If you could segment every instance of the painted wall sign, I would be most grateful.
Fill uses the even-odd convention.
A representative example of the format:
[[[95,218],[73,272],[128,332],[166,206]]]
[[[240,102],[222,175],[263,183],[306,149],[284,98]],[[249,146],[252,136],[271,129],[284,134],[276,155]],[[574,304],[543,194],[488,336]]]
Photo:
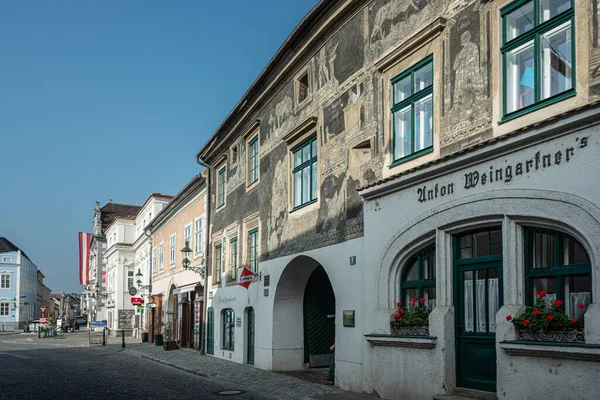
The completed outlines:
[[[343,310],[343,326],[346,327],[355,327],[355,310]]]
[[[219,297],[218,302],[221,304],[232,304],[237,302],[237,300],[236,296],[228,296],[224,297]]]
[[[480,186],[493,186],[510,182],[521,177],[525,174],[531,174],[551,168],[563,166],[574,159],[579,150],[586,148],[588,144],[588,136],[582,138],[577,137],[574,144],[564,150],[537,152],[531,154],[530,158],[516,162],[511,162],[507,159],[504,159],[504,165],[500,166],[497,162],[486,167],[469,170],[464,175],[462,182],[448,182],[425,185],[416,189],[418,201],[421,203],[453,195],[458,188],[468,190]]]

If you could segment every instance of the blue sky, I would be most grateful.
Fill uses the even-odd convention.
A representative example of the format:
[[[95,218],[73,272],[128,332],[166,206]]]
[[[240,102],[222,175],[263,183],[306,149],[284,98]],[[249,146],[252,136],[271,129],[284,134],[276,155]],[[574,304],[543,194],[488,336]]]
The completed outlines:
[[[319,1],[315,0],[267,0],[212,2],[198,0],[156,1],[29,1],[0,1],[0,233],[25,251],[46,277],[45,283],[54,291],[79,292],[77,262],[77,231],[91,232],[94,203],[97,199],[103,206],[110,198],[117,202],[141,205],[152,191],[175,195],[200,169],[193,157],[227,115],[302,18]]]

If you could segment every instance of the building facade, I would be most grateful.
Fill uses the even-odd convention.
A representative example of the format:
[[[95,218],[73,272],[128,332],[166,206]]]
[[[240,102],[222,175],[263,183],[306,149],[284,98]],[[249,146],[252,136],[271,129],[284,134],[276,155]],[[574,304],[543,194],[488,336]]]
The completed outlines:
[[[206,214],[207,189],[205,176],[199,174],[192,179],[156,217],[146,228],[152,238],[151,263],[152,284],[151,296],[146,309],[149,333],[151,338],[156,334],[162,334],[165,330],[163,325],[169,325],[173,333],[173,339],[183,347],[200,348],[202,329],[202,318],[204,287],[202,275],[182,266],[184,256],[180,250],[187,244],[192,251],[188,257],[192,269],[202,268],[205,262]]]
[[[600,91],[597,1],[531,1],[403,0],[344,1],[321,1],[301,22],[196,157],[210,166],[210,233],[206,349],[209,354],[267,369],[290,370],[327,364],[329,347],[335,339],[336,384],[345,389],[377,394],[384,398],[421,399],[462,390],[484,390],[504,399],[578,396],[591,399],[598,390],[598,319],[594,296],[598,286],[598,185],[590,173],[598,164],[594,151],[598,143],[598,102]],[[541,293],[578,323],[585,314],[585,328],[570,345],[523,340],[510,321],[539,298]],[[411,304],[414,298],[431,309],[427,334],[400,338],[389,330],[398,302]],[[243,266],[258,274],[247,289],[237,284]]]
[[[34,319],[37,307],[37,266],[28,258],[24,252],[4,237],[0,237],[0,325],[5,330],[17,330],[22,329],[29,319]]]
[[[46,286],[43,281],[45,276],[42,272],[38,270],[37,273],[37,283],[36,288],[37,306],[35,310],[35,319],[39,319],[40,317],[49,315],[49,311],[52,309],[53,303],[51,299],[51,289]],[[41,310],[40,312],[40,307],[47,307],[46,311],[43,316]]]
[[[144,307],[149,301],[151,290],[152,271],[151,267],[152,257],[152,249],[151,232],[145,229],[167,204],[175,197],[158,193],[152,193],[146,201],[136,216],[134,223],[136,239],[132,246],[135,253],[135,271],[134,278],[137,291],[136,295],[131,296],[143,300],[136,309],[136,316],[138,316],[138,322],[137,327],[147,332],[149,331],[147,313]]]

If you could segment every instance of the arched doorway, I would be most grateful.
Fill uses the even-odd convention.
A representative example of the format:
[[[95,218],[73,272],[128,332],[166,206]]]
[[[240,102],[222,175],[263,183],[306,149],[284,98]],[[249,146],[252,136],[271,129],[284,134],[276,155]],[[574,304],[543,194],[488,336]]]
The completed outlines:
[[[333,343],[335,332],[334,316],[335,312],[335,294],[330,280],[324,267],[316,260],[307,256],[298,256],[287,265],[278,281],[275,293],[273,313],[273,348],[272,369],[282,371],[303,369],[307,363],[310,367],[328,365],[331,355],[329,348]]]
[[[335,340],[335,296],[332,287],[326,272],[321,265],[312,272],[306,286],[303,303],[304,319],[304,362],[309,364],[310,367],[317,367],[328,366],[332,355],[329,349]]]

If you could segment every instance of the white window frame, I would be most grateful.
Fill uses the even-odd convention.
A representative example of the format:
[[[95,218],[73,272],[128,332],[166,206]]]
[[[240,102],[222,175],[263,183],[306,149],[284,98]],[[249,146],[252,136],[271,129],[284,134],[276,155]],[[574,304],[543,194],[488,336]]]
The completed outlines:
[[[0,317],[9,317],[10,315],[10,303],[8,302],[0,302]],[[3,312],[4,307],[6,309],[6,313]]]
[[[202,253],[203,249],[203,230],[204,226],[203,219],[204,218],[200,217],[195,220],[194,225],[195,232],[194,233],[194,254],[198,254]]]
[[[192,244],[192,236],[191,238],[192,230],[192,222],[190,222],[184,226],[184,246],[186,241],[187,241],[189,246],[190,245]]]
[[[175,233],[170,236],[170,248],[169,246],[170,254],[170,258],[169,260],[170,264],[168,265],[172,266],[175,265],[175,257],[176,237],[176,233]]]
[[[164,242],[161,242],[159,246],[159,271],[164,271]]]
[[[152,273],[155,274],[156,274],[156,247],[153,247],[152,250],[152,258],[151,263]]]
[[[11,289],[12,287],[12,279],[11,274],[0,274],[0,289],[7,290]],[[2,282],[3,284],[4,278],[5,277],[7,277],[8,283],[8,287],[3,287]]]

